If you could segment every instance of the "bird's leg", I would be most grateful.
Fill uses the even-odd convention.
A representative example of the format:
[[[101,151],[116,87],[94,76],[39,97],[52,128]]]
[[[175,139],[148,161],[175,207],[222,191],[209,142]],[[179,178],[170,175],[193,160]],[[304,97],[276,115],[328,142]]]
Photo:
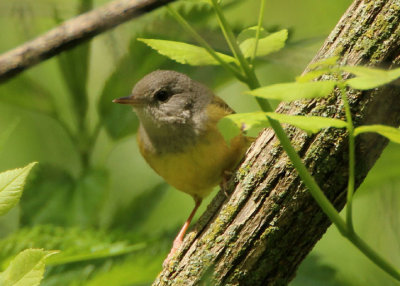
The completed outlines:
[[[233,172],[229,170],[224,170],[222,174],[222,179],[220,185],[220,187],[223,191],[226,197],[229,197],[229,194],[227,192],[228,182],[230,178],[233,174]]]
[[[169,262],[174,253],[177,251],[182,244],[183,243],[183,239],[188,228],[197,210],[201,204],[202,200],[202,199],[195,197],[194,200],[195,200],[195,204],[194,208],[190,214],[188,218],[179,232],[173,243],[173,247],[171,248],[170,252],[165,260],[163,264],[164,268]]]

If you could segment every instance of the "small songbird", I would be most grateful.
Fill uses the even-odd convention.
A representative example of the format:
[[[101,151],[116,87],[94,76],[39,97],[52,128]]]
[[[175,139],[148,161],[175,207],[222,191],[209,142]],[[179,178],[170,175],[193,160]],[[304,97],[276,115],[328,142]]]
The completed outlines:
[[[186,231],[203,198],[207,196],[215,186],[221,183],[224,173],[232,170],[240,161],[252,140],[242,134],[234,137],[228,145],[216,126],[221,118],[234,112],[222,99],[214,95],[207,87],[183,74],[174,71],[164,70],[157,70],[143,77],[135,86],[130,96],[112,100],[116,103],[131,105],[138,116],[140,124],[137,136],[138,145],[141,153],[147,162],[165,181],[179,190],[192,196],[195,202],[195,207],[175,239],[167,261],[182,243]]]

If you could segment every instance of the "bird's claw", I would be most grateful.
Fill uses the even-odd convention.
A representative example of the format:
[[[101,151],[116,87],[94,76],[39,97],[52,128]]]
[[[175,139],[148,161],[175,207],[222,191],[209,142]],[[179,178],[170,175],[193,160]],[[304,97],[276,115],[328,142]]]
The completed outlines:
[[[173,243],[173,245],[166,259],[164,260],[163,265],[164,268],[167,267],[172,258],[176,252],[181,246],[183,242],[183,240],[181,239],[175,239]]]

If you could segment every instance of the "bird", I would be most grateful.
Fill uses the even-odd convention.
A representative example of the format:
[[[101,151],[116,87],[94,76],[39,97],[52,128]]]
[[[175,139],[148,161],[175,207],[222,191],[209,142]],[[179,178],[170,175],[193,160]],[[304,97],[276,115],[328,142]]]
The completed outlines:
[[[141,155],[154,171],[160,175],[167,183],[179,190],[190,195],[194,200],[195,206],[176,237],[170,252],[163,265],[165,265],[182,244],[184,236],[191,222],[203,199],[212,191],[214,187],[223,182],[225,174],[229,174],[238,164],[253,140],[242,132],[227,143],[218,129],[217,124],[220,119],[235,112],[221,98],[215,95],[208,87],[184,74],[170,70],[156,70],[146,75],[136,83],[130,96],[114,99],[113,103],[126,104],[132,106],[138,117],[140,122],[137,134],[137,141]]]

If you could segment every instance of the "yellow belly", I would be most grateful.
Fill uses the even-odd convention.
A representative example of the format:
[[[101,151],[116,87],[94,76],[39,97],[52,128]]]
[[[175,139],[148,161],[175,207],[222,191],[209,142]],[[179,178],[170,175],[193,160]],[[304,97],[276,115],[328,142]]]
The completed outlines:
[[[142,144],[138,133],[138,141],[141,153],[150,166],[171,185],[177,189],[198,198],[203,198],[211,192],[212,188],[220,183],[224,171],[233,169],[239,162],[243,156],[249,145],[249,140],[244,136],[240,135],[232,139],[230,146],[227,145],[222,136],[216,128],[211,128],[206,134],[206,136],[200,140],[194,145],[187,148],[183,151],[178,153],[164,154],[152,154],[146,150]]]

